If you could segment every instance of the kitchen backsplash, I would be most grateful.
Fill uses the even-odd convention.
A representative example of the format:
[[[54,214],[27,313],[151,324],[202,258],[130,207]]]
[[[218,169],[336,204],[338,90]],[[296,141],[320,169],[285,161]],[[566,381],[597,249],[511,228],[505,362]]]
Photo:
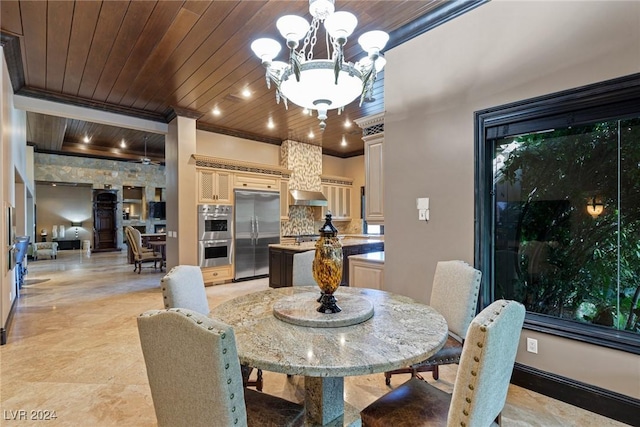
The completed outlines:
[[[293,171],[289,183],[289,189],[312,191],[322,191],[321,179],[322,169],[322,150],[320,146],[288,140],[282,143],[280,151],[281,166]],[[312,234],[317,234],[324,221],[315,221],[314,213],[319,207],[295,206],[289,206],[289,220],[281,222],[281,236]],[[349,222],[338,222],[334,223],[340,234],[362,234],[362,225],[360,220],[354,220]]]
[[[281,221],[281,235],[284,236],[302,235],[309,234],[317,234],[319,227],[315,228],[314,225],[314,212],[312,207],[304,206],[289,206],[289,221]]]

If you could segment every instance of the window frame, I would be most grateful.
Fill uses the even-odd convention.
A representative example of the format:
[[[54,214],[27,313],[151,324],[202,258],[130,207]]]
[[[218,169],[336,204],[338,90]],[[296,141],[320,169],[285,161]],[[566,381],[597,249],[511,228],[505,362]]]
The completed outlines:
[[[495,299],[492,286],[494,274],[493,266],[493,194],[492,175],[493,145],[491,141],[503,136],[523,134],[553,128],[564,127],[592,122],[627,118],[640,116],[640,73],[627,76],[478,111],[474,113],[475,153],[475,246],[474,250],[475,266],[483,272],[479,306],[486,307]],[[525,319],[524,328],[640,355],[640,334],[594,325],[577,323],[573,321],[527,312]]]

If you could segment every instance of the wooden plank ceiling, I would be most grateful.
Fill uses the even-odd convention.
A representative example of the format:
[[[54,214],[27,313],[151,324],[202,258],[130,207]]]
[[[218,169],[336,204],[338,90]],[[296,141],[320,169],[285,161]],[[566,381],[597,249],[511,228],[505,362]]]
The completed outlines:
[[[326,130],[321,134],[317,118],[303,113],[302,109],[290,103],[288,110],[276,103],[274,89],[266,89],[264,69],[249,47],[254,38],[268,36],[285,43],[276,31],[275,20],[285,14],[298,14],[310,20],[307,1],[202,1],[198,0],[120,1],[60,1],[2,0],[0,20],[3,34],[19,38],[24,78],[23,87],[15,88],[18,93],[165,121],[173,108],[198,112],[198,128],[274,143],[289,139],[320,145],[326,153],[346,157],[360,153],[363,147],[360,130],[353,119],[384,111],[383,73],[376,84],[374,101],[359,107],[357,101],[350,104],[339,117],[335,110],[329,112]],[[144,154],[143,144],[146,136],[148,156],[158,161],[164,157],[163,137],[157,135],[72,120],[56,119],[41,114],[29,113],[28,140],[41,150],[64,151],[111,157],[138,158]],[[336,10],[349,10],[358,17],[359,23],[345,50],[345,59],[354,62],[364,56],[356,38],[365,31],[379,29],[391,32],[442,5],[443,0],[423,1],[360,1],[336,0]],[[252,93],[248,98],[241,94],[246,88]],[[220,109],[221,115],[212,115],[213,108]],[[275,125],[272,130],[266,126],[270,119]],[[278,59],[287,59],[284,48]],[[89,143],[82,142],[85,135],[92,139]],[[124,138],[127,148],[119,147]]]

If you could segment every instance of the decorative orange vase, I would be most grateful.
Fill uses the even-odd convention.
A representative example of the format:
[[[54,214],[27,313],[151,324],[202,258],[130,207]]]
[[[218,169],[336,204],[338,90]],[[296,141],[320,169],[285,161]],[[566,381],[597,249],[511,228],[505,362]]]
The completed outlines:
[[[331,213],[327,213],[325,220],[325,224],[319,229],[320,237],[315,246],[315,255],[312,266],[313,274],[315,280],[321,290],[322,294],[319,300],[321,304],[316,311],[323,313],[336,313],[341,311],[340,307],[336,304],[336,299],[333,294],[338,288],[342,279],[343,257],[342,246],[337,236],[337,230],[333,225],[331,219]]]

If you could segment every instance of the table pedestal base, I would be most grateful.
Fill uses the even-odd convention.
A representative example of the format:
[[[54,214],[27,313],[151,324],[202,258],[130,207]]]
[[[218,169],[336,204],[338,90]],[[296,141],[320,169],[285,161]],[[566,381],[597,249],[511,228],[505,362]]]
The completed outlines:
[[[306,419],[308,422],[319,425],[325,425],[344,414],[344,379],[340,377],[305,377],[305,397]]]

